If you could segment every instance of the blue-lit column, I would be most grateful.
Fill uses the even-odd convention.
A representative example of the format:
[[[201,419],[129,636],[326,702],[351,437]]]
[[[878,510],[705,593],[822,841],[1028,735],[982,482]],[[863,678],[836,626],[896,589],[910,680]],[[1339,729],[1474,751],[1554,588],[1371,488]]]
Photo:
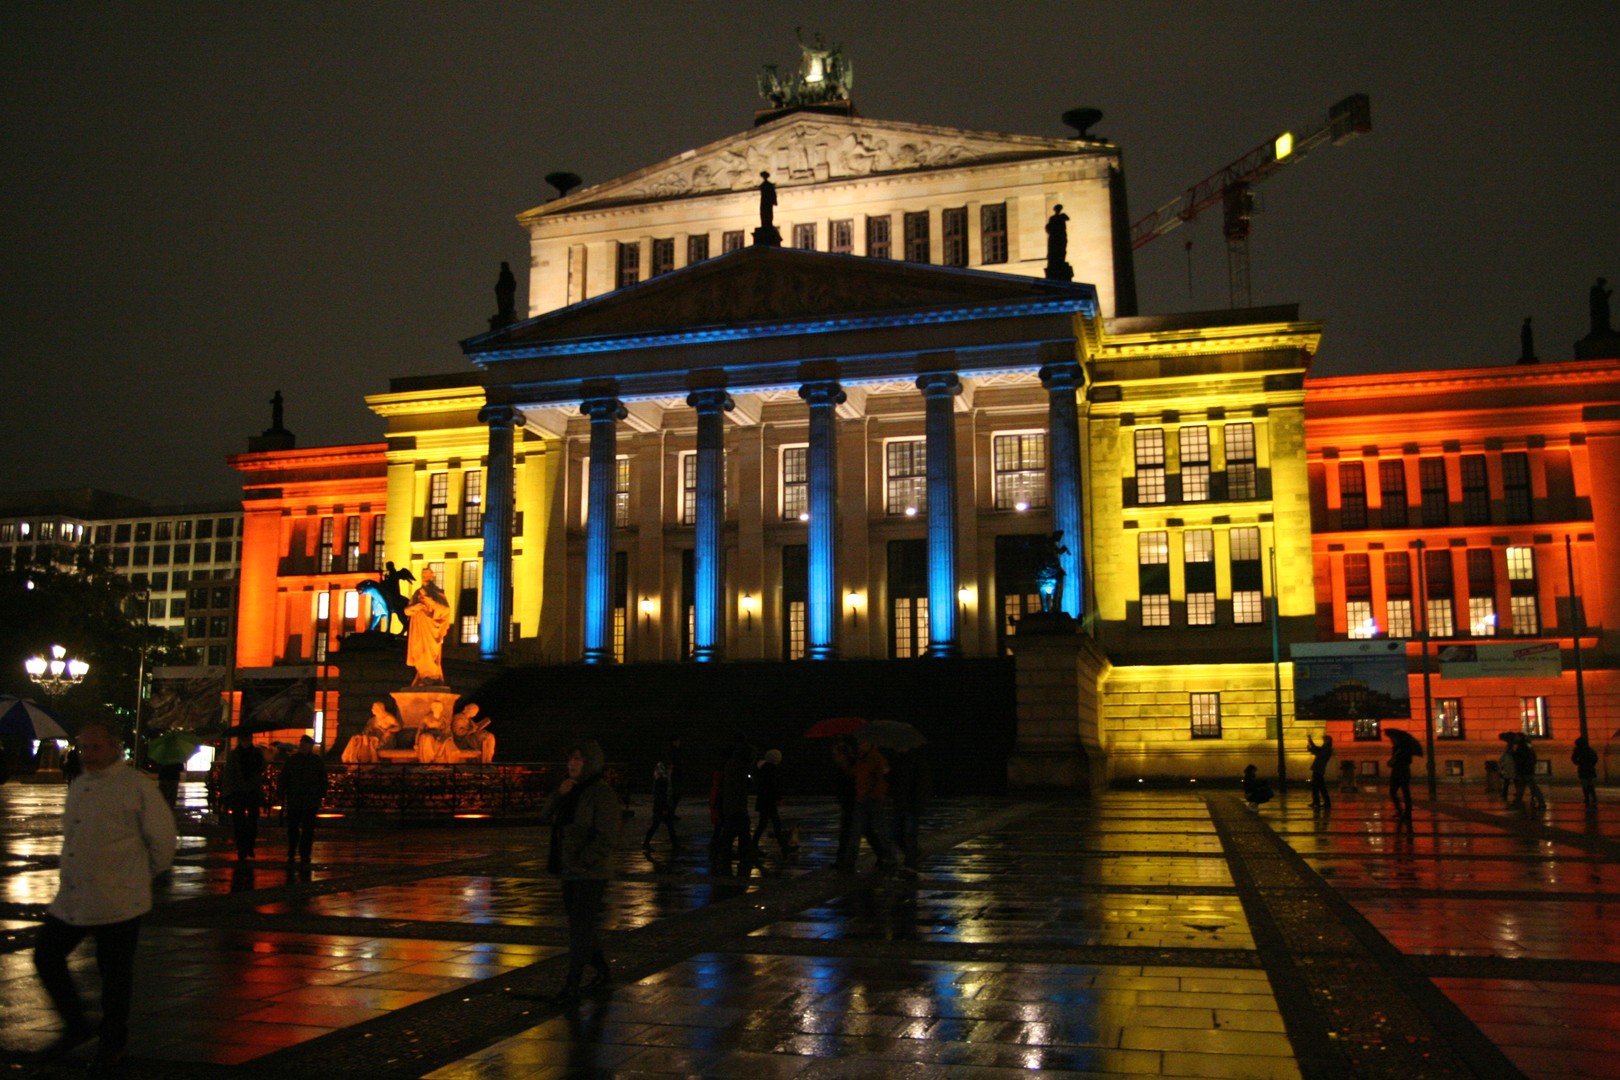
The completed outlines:
[[[588,664],[613,663],[611,635],[611,564],[616,468],[616,423],[628,414],[616,397],[600,397],[584,400],[580,412],[590,418],[590,449],[587,505],[586,568],[584,590],[584,662]]]
[[[809,659],[834,659],[837,655],[838,596],[835,553],[837,469],[836,408],[847,399],[836,379],[809,381],[800,387],[799,394],[809,405],[808,488],[808,574],[807,655]]]
[[[1045,365],[1040,371],[1040,378],[1049,395],[1048,477],[1054,530],[1062,531],[1062,546],[1068,550],[1059,556],[1064,575],[1060,611],[1076,619],[1081,617],[1085,602],[1079,417],[1077,395],[1082,383],[1080,367],[1075,361]]]
[[[916,382],[925,397],[928,517],[928,577],[929,657],[948,658],[960,655],[957,625],[957,599],[955,435],[954,399],[962,392],[960,380],[954,372],[937,372],[921,375]]]
[[[692,391],[686,402],[697,411],[697,440],[694,581],[694,625],[693,660],[700,662],[720,660],[723,623],[722,529],[724,518],[724,413],[733,407],[732,400],[722,387]]]
[[[480,655],[483,660],[493,662],[502,659],[511,615],[512,579],[512,528],[514,508],[514,473],[513,450],[515,409],[504,405],[490,405],[480,411],[478,419],[489,427],[483,529],[483,561],[479,616]]]

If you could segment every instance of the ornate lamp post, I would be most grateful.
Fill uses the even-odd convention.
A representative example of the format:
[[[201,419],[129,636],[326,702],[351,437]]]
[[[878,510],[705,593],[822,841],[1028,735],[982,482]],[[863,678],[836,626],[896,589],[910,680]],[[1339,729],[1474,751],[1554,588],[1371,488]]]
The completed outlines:
[[[88,673],[90,667],[87,662],[68,656],[64,647],[54,644],[49,649],[49,657],[37,655],[24,660],[24,667],[27,674],[53,702],[63,693],[82,682]]]

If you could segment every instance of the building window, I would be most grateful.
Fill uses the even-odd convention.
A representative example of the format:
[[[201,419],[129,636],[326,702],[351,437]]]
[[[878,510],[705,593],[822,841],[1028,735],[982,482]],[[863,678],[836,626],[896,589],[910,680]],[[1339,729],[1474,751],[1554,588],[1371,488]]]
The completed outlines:
[[[427,539],[446,539],[449,535],[448,488],[448,473],[441,472],[430,474],[427,508]]]
[[[808,446],[790,446],[782,448],[780,462],[781,518],[785,521],[808,521]]]
[[[1139,533],[1139,589],[1141,600],[1141,618],[1143,627],[1168,627],[1170,623],[1170,586],[1168,533],[1163,531],[1151,531]]]
[[[476,537],[482,535],[484,517],[482,491],[482,470],[467,470],[464,475],[464,483],[462,509],[462,536],[467,537]]]
[[[481,580],[481,563],[477,560],[464,560],[460,568],[460,589],[457,607],[457,613],[460,623],[460,640],[462,644],[477,644],[479,640],[478,598]]]
[[[886,494],[885,506],[887,515],[913,517],[927,512],[926,443],[923,439],[889,441],[885,448]]]
[[[1008,262],[1007,219],[1007,203],[984,204],[981,208],[981,251],[983,264],[996,264]]]
[[[927,586],[927,541],[923,539],[890,542],[888,546],[888,571],[890,599],[890,656],[896,659],[920,657],[926,655],[929,633]]]
[[[1551,738],[1548,698],[1544,696],[1520,697],[1521,730],[1524,735],[1536,738]]]
[[[151,541],[152,535],[152,524],[148,522],[140,522],[135,525],[135,543],[147,543]],[[43,540],[54,539],[54,522],[45,522],[40,525],[37,539]],[[199,538],[203,538],[203,530],[199,527],[198,534]],[[207,525],[211,527],[211,522],[203,522],[199,525]]]
[[[323,517],[320,524],[319,539],[317,551],[317,559],[318,573],[328,573],[333,570],[334,562],[334,520],[330,517]]]
[[[356,571],[361,569],[360,545],[361,537],[361,519],[357,516],[351,515],[346,519],[345,532],[344,559],[344,571]]]
[[[1200,425],[1188,425],[1180,428],[1178,433],[1180,464],[1181,497],[1183,501],[1194,502],[1208,501],[1210,497],[1210,444],[1208,427]]]
[[[1464,739],[1462,700],[1455,698],[1439,698],[1434,700],[1434,714],[1435,734],[1437,738]]]
[[[1355,741],[1379,741],[1382,737],[1380,720],[1375,718],[1357,718],[1353,723],[1353,737]],[[1363,761],[1358,763],[1358,775],[1364,777],[1376,777],[1378,773],[1378,761]]]
[[[683,452],[680,456],[680,464],[682,481],[681,492],[680,524],[688,526],[695,525],[697,505],[697,454],[693,452]]]
[[[1537,580],[1534,547],[1507,547],[1506,559],[1510,591],[1510,612],[1512,623],[1511,632],[1517,636],[1532,636],[1540,633]]]
[[[744,230],[735,230],[722,232],[722,254],[729,253],[741,250],[744,246]]]
[[[1158,428],[1137,429],[1134,436],[1135,456],[1136,501],[1138,505],[1160,504],[1166,501],[1164,432]]]
[[[640,279],[640,247],[638,242],[622,242],[617,245],[616,268],[616,287],[623,287],[638,283]]]
[[[1446,476],[1445,462],[1443,458],[1428,457],[1420,459],[1419,468],[1421,508],[1421,517],[1423,526],[1443,526],[1449,523],[1449,499]]]
[[[687,265],[693,265],[709,259],[709,237],[707,233],[688,236],[687,242]]]
[[[1497,631],[1497,620],[1494,571],[1492,551],[1487,548],[1474,548],[1466,552],[1466,568],[1469,592],[1469,631],[1472,636],[1495,636]]]
[[[829,222],[829,252],[839,254],[850,254],[853,250],[853,221],[848,219]]]
[[[1502,455],[1502,463],[1504,494],[1504,506],[1507,522],[1512,523],[1527,523],[1531,521],[1533,512],[1528,454],[1523,452],[1510,452]]]
[[[1406,552],[1385,552],[1386,618],[1388,635],[1392,638],[1411,639],[1414,635],[1410,559]]]
[[[1405,528],[1408,524],[1408,514],[1404,463],[1399,460],[1380,460],[1378,468],[1381,500],[1381,521],[1384,528]]]
[[[816,237],[817,227],[815,223],[795,224],[792,228],[792,247],[796,249],[816,251]]]
[[[612,587],[612,607],[611,648],[615,662],[623,664],[626,658],[626,647],[629,607],[628,575],[629,555],[628,551],[618,551],[613,554]]]
[[[1187,621],[1189,626],[1213,626],[1216,621],[1216,581],[1213,531],[1194,529],[1183,532],[1183,539]]]
[[[1224,432],[1228,497],[1232,501],[1258,498],[1256,445],[1254,427],[1251,422],[1225,424]]]
[[[1367,502],[1364,465],[1361,461],[1340,462],[1338,469],[1340,488],[1340,528],[1347,530],[1367,528]]]
[[[1364,553],[1354,553],[1345,555],[1344,564],[1347,634],[1350,639],[1369,639],[1377,636],[1378,628],[1372,614],[1370,556]]]
[[[968,262],[967,207],[943,209],[942,214],[942,251],[943,265],[954,267],[966,267]]]
[[[869,216],[866,221],[867,257],[888,259],[892,258],[891,219],[887,214],[879,216]]]
[[[1259,528],[1234,528],[1229,533],[1233,610],[1233,621],[1238,624],[1258,624],[1264,620],[1263,572],[1261,559],[1260,532]]]
[[[1454,593],[1450,551],[1423,551],[1424,559],[1427,627],[1430,637],[1455,637],[1455,631],[1453,599]]]
[[[1463,500],[1464,523],[1469,525],[1488,524],[1490,520],[1489,492],[1486,459],[1484,455],[1463,455],[1460,460]]]
[[[1043,432],[998,434],[993,437],[994,503],[996,509],[1021,511],[1047,505],[1047,435]]]
[[[372,530],[370,560],[371,564],[370,569],[380,572],[384,567],[384,540],[386,528],[386,515],[379,513],[372,518]]]
[[[929,263],[930,233],[929,213],[925,211],[919,212],[908,212],[903,215],[904,245],[905,261]]]
[[[1220,693],[1191,693],[1190,698],[1191,724],[1191,737],[1195,739],[1219,739],[1221,735]]]
[[[807,650],[808,568],[808,546],[801,543],[782,546],[783,658],[787,660],[804,659]]]
[[[673,238],[654,238],[651,243],[651,272],[650,276],[655,277],[670,272],[674,269],[674,259],[675,251]]]
[[[617,528],[629,527],[630,519],[630,458],[626,455],[620,455],[615,458],[614,485],[614,523]],[[693,458],[695,472],[695,454]]]

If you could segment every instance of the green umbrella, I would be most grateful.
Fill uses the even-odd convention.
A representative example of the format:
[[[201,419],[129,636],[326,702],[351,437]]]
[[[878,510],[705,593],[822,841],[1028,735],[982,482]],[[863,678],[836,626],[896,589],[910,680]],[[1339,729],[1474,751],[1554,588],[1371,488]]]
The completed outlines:
[[[147,760],[162,765],[182,764],[190,758],[199,744],[199,740],[190,733],[171,730],[149,739],[147,746]]]

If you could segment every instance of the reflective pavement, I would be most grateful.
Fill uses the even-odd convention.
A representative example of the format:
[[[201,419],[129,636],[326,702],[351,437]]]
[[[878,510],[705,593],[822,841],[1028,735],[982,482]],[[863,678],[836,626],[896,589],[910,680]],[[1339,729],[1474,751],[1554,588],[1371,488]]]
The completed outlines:
[[[1586,813],[1574,789],[1553,789],[1547,813],[1515,811],[1476,786],[1448,785],[1406,825],[1375,792],[1338,793],[1330,813],[1313,812],[1299,787],[1253,813],[1230,791],[1113,791],[1094,800],[953,799],[936,802],[925,821],[923,873],[915,878],[832,869],[836,810],[828,800],[796,800],[788,807],[805,843],[789,856],[767,839],[761,869],[745,881],[709,872],[706,807],[683,806],[688,843],[681,856],[639,850],[647,807],[628,823],[603,922],[616,988],[562,1009],[544,999],[562,980],[566,935],[557,883],[545,871],[545,831],[528,826],[323,827],[308,871],[283,864],[284,834],[267,820],[256,863],[237,863],[225,831],[185,806],[181,856],[142,932],[129,1076],[325,1076],[354,1072],[387,1077],[991,1077],[1023,1075],[1223,1077],[1615,1076],[1620,1044],[1620,946],[1605,925],[1620,896],[1620,801]],[[27,1057],[54,1037],[57,1024],[31,972],[31,931],[54,892],[60,786],[10,783],[0,788],[6,856],[0,884],[0,1065],[5,1075],[82,1076],[83,1064],[39,1066]],[[89,946],[74,956],[82,986],[96,984]]]

